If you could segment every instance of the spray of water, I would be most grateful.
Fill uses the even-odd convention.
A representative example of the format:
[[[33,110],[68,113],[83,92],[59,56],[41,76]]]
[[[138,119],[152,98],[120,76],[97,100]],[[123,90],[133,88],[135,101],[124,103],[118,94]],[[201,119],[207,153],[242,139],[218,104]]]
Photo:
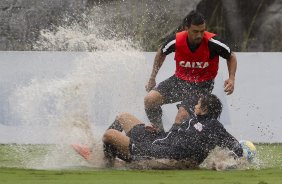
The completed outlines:
[[[97,167],[104,167],[101,139],[103,133],[119,112],[126,111],[134,114],[138,117],[144,116],[143,111],[143,98],[145,95],[144,87],[149,71],[147,67],[145,58],[136,45],[131,42],[130,38],[122,39],[116,36],[110,25],[106,23],[105,16],[100,8],[96,7],[89,16],[82,16],[79,22],[75,22],[70,25],[62,25],[50,30],[42,30],[39,40],[34,45],[34,49],[54,51],[54,50],[73,51],[82,51],[77,54],[84,57],[77,57],[72,71],[63,78],[33,79],[28,85],[18,87],[10,99],[12,110],[19,120],[21,124],[28,126],[42,126],[42,131],[48,131],[49,137],[45,137],[46,141],[56,144],[45,149],[46,154],[24,162],[25,167],[38,168],[57,168],[77,166],[89,166],[89,164],[83,160],[68,146],[73,143],[79,143],[92,147],[95,155],[92,166]],[[228,165],[232,165],[234,161],[223,151],[215,151],[202,165],[202,167],[212,169],[222,170],[226,169]],[[37,131],[31,131],[30,136],[38,137],[43,132]],[[31,154],[18,147],[13,151],[24,154]]]
[[[223,149],[218,147],[216,147],[209,155],[201,165],[200,167],[204,168],[211,169],[219,171],[229,170],[240,169],[244,169],[255,168],[253,167],[257,164],[252,164],[247,161],[246,159],[242,158],[238,159],[234,159],[234,155],[227,149]]]
[[[101,138],[103,133],[119,112],[127,111],[138,116],[143,116],[143,98],[145,94],[144,88],[146,79],[149,75],[145,57],[129,39],[121,39],[109,34],[109,30],[107,26],[103,21],[103,15],[98,7],[90,17],[83,17],[83,24],[75,22],[70,25],[56,27],[52,30],[43,30],[38,41],[34,44],[34,48],[40,50],[47,50],[84,51],[77,54],[83,56],[76,59],[74,68],[63,78],[33,79],[28,85],[18,87],[10,98],[13,114],[17,116],[21,124],[28,126],[42,126],[42,131],[46,131],[48,127],[50,137],[45,137],[46,142],[56,143],[56,147],[50,147],[48,153],[42,157],[26,164],[26,167],[39,168],[55,168],[68,166],[74,163],[67,160],[77,160],[72,157],[78,157],[70,147],[70,143],[78,143],[87,145],[93,148],[95,156],[94,166],[99,167],[103,166],[102,157]],[[37,136],[43,132],[32,132],[30,136]],[[87,164],[82,159],[79,164]]]

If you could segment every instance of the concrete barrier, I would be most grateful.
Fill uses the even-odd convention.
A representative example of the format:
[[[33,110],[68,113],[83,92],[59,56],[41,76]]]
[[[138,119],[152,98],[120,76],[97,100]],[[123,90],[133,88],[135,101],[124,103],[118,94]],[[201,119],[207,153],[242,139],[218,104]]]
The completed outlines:
[[[220,67],[214,91],[222,100],[224,104],[224,112],[221,121],[229,131],[239,139],[247,139],[256,142],[282,142],[282,137],[281,133],[282,127],[282,102],[281,98],[282,90],[282,75],[281,71],[282,65],[281,59],[282,53],[237,53],[238,63],[238,68],[236,78],[235,90],[232,95],[226,96],[223,91],[223,81],[227,78],[228,74],[225,60],[220,60]],[[64,52],[0,52],[0,136],[0,143],[14,142],[35,143],[41,143],[50,142],[50,139],[45,141],[46,131],[38,138],[28,138],[28,134],[32,133],[32,127],[22,126],[17,122],[18,118],[10,110],[10,102],[11,94],[21,86],[29,85],[32,80],[45,80],[57,78],[63,78],[71,72],[76,62],[80,57],[84,57],[88,53]],[[175,69],[173,55],[168,56],[157,78],[157,83],[172,75]],[[170,126],[173,121],[176,111],[175,104],[164,105],[164,120],[166,128]],[[147,71],[146,76],[151,69],[155,53],[149,52],[144,54],[144,58],[147,62],[147,67],[143,69]],[[140,119],[146,120],[144,113],[142,111]],[[143,93],[139,97],[142,104]],[[35,131],[40,132],[41,129],[37,127]],[[146,84],[146,79],[139,84]],[[107,125],[101,125],[103,130]],[[25,137],[24,141],[20,136]],[[144,85],[140,88],[144,89]]]

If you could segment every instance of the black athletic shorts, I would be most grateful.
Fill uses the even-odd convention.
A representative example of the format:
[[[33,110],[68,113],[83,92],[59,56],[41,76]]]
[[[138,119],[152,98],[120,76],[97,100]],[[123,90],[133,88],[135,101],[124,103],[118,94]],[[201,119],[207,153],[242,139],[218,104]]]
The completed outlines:
[[[149,151],[151,150],[152,142],[156,139],[164,136],[164,132],[158,133],[153,133],[145,129],[145,125],[143,124],[139,124],[135,126],[127,133],[127,135],[130,139],[129,149],[133,160],[143,159],[147,159],[147,157],[142,157],[145,155],[147,155],[147,151]]]
[[[170,103],[181,102],[181,104],[178,104],[177,107],[181,106],[185,108],[188,111],[196,105],[201,95],[211,93],[214,87],[214,80],[207,81],[198,83],[192,83],[178,78],[174,75],[169,78],[163,81],[157,86],[153,89],[160,93],[164,99],[164,103],[166,104]]]
[[[127,134],[128,137],[130,137],[130,140],[136,142],[150,142],[154,141],[157,136],[158,138],[158,134],[157,133],[153,133],[145,129],[145,124],[138,124],[132,128]]]

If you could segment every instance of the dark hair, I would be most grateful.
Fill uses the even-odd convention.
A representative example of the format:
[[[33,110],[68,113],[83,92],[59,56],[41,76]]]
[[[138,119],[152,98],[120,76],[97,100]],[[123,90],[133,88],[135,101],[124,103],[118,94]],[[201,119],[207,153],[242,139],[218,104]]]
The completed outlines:
[[[211,118],[218,119],[220,116],[222,112],[222,108],[223,108],[222,104],[220,100],[216,95],[212,94],[207,94],[209,95],[205,95],[201,96],[201,108],[203,109],[207,109],[207,115],[211,117]]]
[[[203,14],[200,13],[200,12],[193,10],[184,18],[184,19],[182,24],[184,28],[185,26],[189,28],[192,25],[190,24],[195,25],[201,25],[205,23],[205,19],[203,15]]]
[[[184,31],[186,26],[187,27],[189,28],[192,25],[190,24],[197,25],[201,25],[205,23],[205,19],[203,15],[199,12],[195,11],[197,10],[192,10],[182,21],[180,25],[177,27],[171,30],[166,34],[162,37],[161,37],[159,41],[162,45],[164,41],[165,41],[172,36],[173,36],[178,32]]]

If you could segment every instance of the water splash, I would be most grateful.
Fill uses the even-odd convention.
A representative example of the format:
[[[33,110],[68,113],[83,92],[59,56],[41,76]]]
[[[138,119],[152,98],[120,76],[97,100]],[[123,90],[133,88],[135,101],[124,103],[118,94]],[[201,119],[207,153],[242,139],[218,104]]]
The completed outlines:
[[[258,166],[257,161],[252,162],[254,163],[249,163],[246,159],[242,158],[238,159],[234,159],[234,157],[230,152],[228,149],[224,149],[217,147],[209,154],[209,155],[205,160],[200,166],[202,168],[217,170],[217,171],[232,170],[236,169],[243,170],[252,168],[256,168]]]
[[[75,22],[70,25],[63,25],[56,27],[52,30],[42,30],[39,39],[34,45],[34,49],[53,51],[57,50],[70,51],[83,51],[83,57],[78,57],[72,70],[68,75],[63,78],[34,79],[27,85],[18,87],[10,98],[13,113],[20,118],[18,118],[21,124],[28,126],[42,125],[42,131],[48,131],[50,137],[46,137],[46,141],[55,143],[55,146],[44,148],[44,155],[24,162],[23,165],[30,168],[60,168],[76,166],[90,166],[85,162],[68,146],[71,143],[79,143],[93,146],[95,153],[95,158],[94,167],[103,167],[101,143],[101,136],[105,129],[118,113],[122,111],[129,111],[138,117],[142,117],[143,113],[143,98],[145,95],[144,87],[148,71],[143,54],[139,51],[138,46],[134,45],[130,39],[121,39],[112,31],[111,26],[107,25],[101,9],[97,8],[90,17],[84,16],[81,22]],[[232,162],[228,157],[224,158],[225,153],[219,152],[219,156],[210,157],[212,161],[201,167],[222,170]],[[22,159],[31,152],[17,146],[13,151],[22,155]],[[29,136],[40,137],[41,131],[31,131]],[[220,161],[218,165],[214,167],[215,161]],[[39,147],[33,149],[43,149]]]
[[[51,142],[56,144],[55,148],[51,147],[46,155],[39,160],[27,163],[27,167],[38,168],[53,168],[64,167],[66,165],[66,157],[72,157],[73,152],[65,147],[72,143],[78,143],[86,145],[93,146],[96,154],[96,167],[102,165],[101,160],[102,155],[101,142],[101,136],[105,129],[114,119],[118,112],[127,111],[138,116],[143,116],[143,98],[145,95],[145,82],[149,74],[144,55],[129,39],[120,39],[112,34],[109,36],[108,31],[100,31],[107,30],[107,26],[103,21],[103,16],[99,14],[100,10],[98,9],[91,18],[83,17],[83,25],[77,22],[75,22],[70,25],[64,25],[57,27],[53,30],[43,30],[38,41],[34,44],[34,48],[38,50],[49,50],[86,51],[77,55],[84,55],[75,59],[75,64],[72,71],[63,78],[53,78],[39,79],[35,78],[27,85],[19,86],[10,97],[10,102],[13,114],[18,117],[19,123],[30,127],[41,125],[42,131],[32,132],[30,136],[38,137],[44,131],[49,130],[51,136],[45,138],[47,142]]]
[[[49,30],[41,30],[38,40],[34,43],[33,48],[35,50],[62,51],[102,51],[107,52],[118,51],[122,51],[126,52],[131,51],[137,51],[140,47],[137,41],[133,38],[132,34],[126,34],[131,32],[132,28],[129,27],[130,23],[122,21],[116,21],[117,17],[116,12],[108,11],[103,10],[106,7],[98,6],[94,6],[90,12],[80,15],[76,15],[74,20],[74,15],[70,16],[66,16],[65,18],[59,26],[54,26]]]

